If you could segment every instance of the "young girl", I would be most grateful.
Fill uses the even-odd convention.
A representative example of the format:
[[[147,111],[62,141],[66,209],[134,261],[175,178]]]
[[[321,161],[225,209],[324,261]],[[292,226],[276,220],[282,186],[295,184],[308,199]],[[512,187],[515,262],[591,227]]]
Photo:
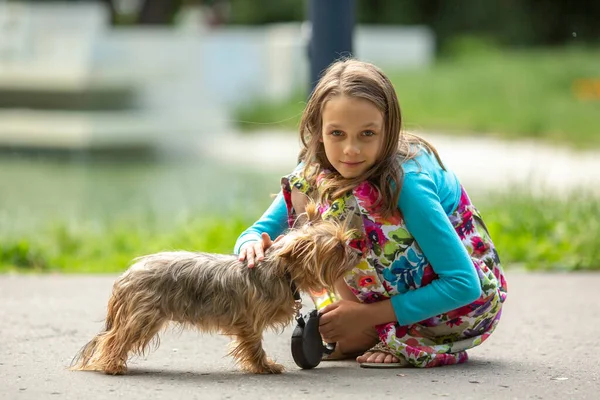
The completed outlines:
[[[424,140],[401,132],[401,115],[395,91],[389,79],[374,65],[354,60],[335,62],[323,75],[307,103],[300,125],[301,150],[299,167],[282,179],[282,190],[262,217],[238,238],[235,249],[241,260],[247,259],[250,268],[261,259],[274,238],[295,223],[309,197],[316,202],[324,219],[332,218],[346,222],[360,233],[350,244],[365,255],[362,261],[336,285],[336,294],[311,294],[321,312],[320,331],[325,342],[338,343],[332,358],[338,359],[359,353],[357,360],[362,367],[428,367],[461,363],[467,360],[466,350],[482,343],[493,332],[501,316],[501,308],[506,296],[506,284],[497,253],[483,221],[455,175],[444,167],[436,150]]]

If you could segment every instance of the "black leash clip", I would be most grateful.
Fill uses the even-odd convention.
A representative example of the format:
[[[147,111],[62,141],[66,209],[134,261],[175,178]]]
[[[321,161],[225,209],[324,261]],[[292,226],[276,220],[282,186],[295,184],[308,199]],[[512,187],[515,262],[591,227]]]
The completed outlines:
[[[320,315],[316,309],[306,315],[306,319],[299,314],[296,318],[297,325],[292,334],[291,345],[292,355],[295,362],[301,369],[311,369],[319,365],[324,354],[329,355],[335,350],[335,343],[331,344],[324,344],[319,331],[319,321]]]

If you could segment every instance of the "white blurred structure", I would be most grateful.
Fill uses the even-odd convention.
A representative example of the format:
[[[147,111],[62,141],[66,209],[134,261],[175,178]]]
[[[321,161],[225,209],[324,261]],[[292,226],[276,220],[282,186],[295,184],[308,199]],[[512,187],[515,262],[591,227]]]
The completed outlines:
[[[284,99],[296,90],[308,87],[308,62],[306,46],[310,28],[308,24],[279,24],[257,27],[224,27],[209,29],[202,25],[198,9],[184,11],[177,28],[158,28],[140,27],[112,28],[109,24],[108,12],[103,3],[88,2],[48,3],[0,2],[0,146],[83,148],[122,146],[158,146],[208,133],[232,131],[228,115],[234,106],[257,98]],[[356,57],[385,66],[424,67],[433,60],[434,39],[430,31],[420,28],[358,26],[355,33]]]
[[[275,24],[265,27],[227,27],[204,32],[202,49],[205,72],[206,87],[214,93],[216,99],[228,104],[241,102],[257,97],[263,97],[273,99],[284,99],[297,89],[309,87],[309,65],[307,43],[310,36],[310,23]],[[426,67],[434,61],[435,41],[431,31],[424,27],[383,27],[358,25],[355,30],[354,38],[355,56],[362,60],[372,62],[383,68],[411,68]]]

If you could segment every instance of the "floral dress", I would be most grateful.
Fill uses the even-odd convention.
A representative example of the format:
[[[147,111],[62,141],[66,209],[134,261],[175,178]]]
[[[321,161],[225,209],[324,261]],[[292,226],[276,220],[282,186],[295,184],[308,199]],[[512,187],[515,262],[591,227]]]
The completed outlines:
[[[480,280],[482,292],[480,298],[470,304],[410,325],[401,325],[395,321],[375,327],[382,342],[397,356],[403,358],[416,367],[430,367],[462,363],[468,360],[466,350],[480,344],[490,336],[499,321],[507,290],[504,274],[494,245],[479,213],[472,204],[463,187],[458,207],[449,218],[471,258]],[[427,285],[437,278],[436,273],[406,227],[399,211],[385,219],[376,205],[377,189],[368,182],[364,182],[330,204],[317,204],[323,219],[333,218],[350,223],[350,227],[361,233],[349,243],[366,254],[364,260],[345,276],[346,283],[361,302],[371,303]],[[291,201],[292,187],[314,199],[318,198],[318,189],[326,178],[327,171],[322,171],[317,178],[317,188],[311,188],[299,174],[292,174],[282,179],[282,189],[288,212],[288,221],[291,227],[297,217]],[[311,295],[319,309],[335,299],[335,295],[328,293],[315,293]]]

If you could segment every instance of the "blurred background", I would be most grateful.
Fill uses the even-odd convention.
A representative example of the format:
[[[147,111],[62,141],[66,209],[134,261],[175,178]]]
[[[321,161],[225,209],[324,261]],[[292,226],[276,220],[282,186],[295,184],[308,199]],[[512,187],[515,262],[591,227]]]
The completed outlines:
[[[200,0],[0,1],[0,272],[113,272],[123,270],[133,257],[169,248],[231,253],[237,235],[261,215],[279,189],[279,178],[294,167],[298,148],[296,128],[312,83],[308,45],[312,32],[307,0]],[[380,65],[392,79],[400,99],[404,127],[431,140],[465,184],[482,211],[506,268],[557,270],[600,269],[600,43],[600,2],[505,0],[443,2],[439,0],[355,0],[352,36],[354,57]]]

